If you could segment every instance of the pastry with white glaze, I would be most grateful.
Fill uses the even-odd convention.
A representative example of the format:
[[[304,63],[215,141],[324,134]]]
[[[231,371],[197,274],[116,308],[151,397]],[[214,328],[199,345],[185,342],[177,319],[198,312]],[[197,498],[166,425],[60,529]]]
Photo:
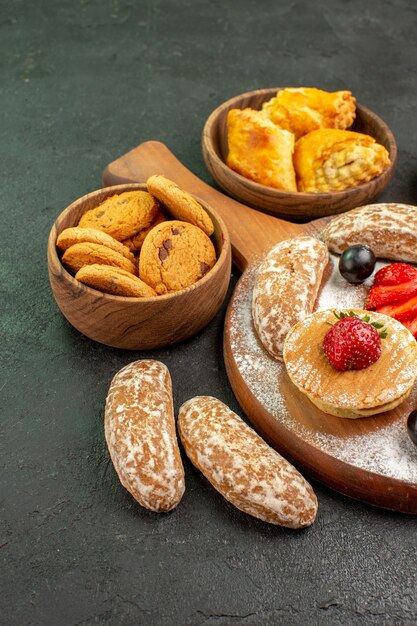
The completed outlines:
[[[377,257],[407,262],[417,262],[417,207],[412,205],[393,203],[377,203],[359,207],[345,213],[331,220],[322,232],[322,238],[332,252],[340,254],[348,247],[355,244],[361,244],[369,246]]]
[[[381,355],[376,361],[364,369],[341,371],[333,367],[326,356],[323,346],[323,340],[335,318],[333,308],[314,313],[294,326],[287,335],[284,346],[283,357],[287,372],[291,380],[302,393],[321,410],[332,415],[347,418],[356,418],[374,415],[393,409],[404,401],[410,393],[417,375],[417,343],[411,333],[399,322],[388,316],[359,309],[348,309],[360,317],[366,316],[370,318],[370,323],[380,323],[388,335],[381,342]]]
[[[248,514],[267,522],[292,528],[303,528],[313,523],[317,512],[317,500],[313,490],[309,484],[294,467],[260,438],[243,420],[220,401],[207,395],[189,399],[180,409],[178,420],[178,428],[181,440],[187,455],[191,461],[226,499],[238,508]]]
[[[112,380],[107,397],[105,412],[105,437],[113,464],[122,484],[142,506],[156,512],[169,511],[179,504],[185,489],[184,472],[177,441],[173,409],[171,377],[167,368],[163,363],[152,360],[141,360],[131,363],[118,372]]]
[[[299,236],[279,243],[270,250],[261,263],[257,272],[253,291],[252,306],[252,316],[256,332],[265,349],[275,358],[280,359],[286,334],[294,324],[303,319],[313,311],[325,268],[329,259],[327,246],[316,238],[309,236]]]

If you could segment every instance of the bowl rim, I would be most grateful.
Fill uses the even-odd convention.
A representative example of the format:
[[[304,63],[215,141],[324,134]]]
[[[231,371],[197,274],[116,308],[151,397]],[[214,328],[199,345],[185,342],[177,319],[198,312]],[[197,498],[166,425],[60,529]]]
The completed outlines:
[[[221,227],[222,249],[213,267],[200,279],[191,285],[181,290],[165,294],[145,297],[131,296],[120,296],[100,291],[78,281],[63,265],[57,251],[56,242],[58,235],[57,225],[81,203],[92,197],[101,193],[117,193],[123,190],[147,190],[146,183],[125,183],[99,188],[80,196],[64,209],[55,219],[49,233],[47,246],[48,254],[48,267],[51,272],[51,263],[55,264],[63,274],[68,282],[78,289],[90,292],[97,298],[97,294],[104,300],[131,303],[143,302],[147,303],[171,300],[203,286],[226,261],[228,256],[231,252],[231,242],[229,233],[225,224],[220,216],[206,201],[195,195],[190,193],[210,214],[212,213]]]
[[[389,146],[390,165],[381,174],[362,184],[342,190],[327,192],[293,192],[280,190],[264,185],[245,177],[231,169],[220,157],[214,146],[209,130],[224,109],[232,108],[234,104],[245,98],[258,95],[263,96],[272,96],[286,87],[269,87],[248,91],[232,97],[217,106],[210,114],[204,124],[202,133],[203,155],[210,172],[213,172],[207,161],[204,151],[210,149],[210,157],[228,176],[237,180],[239,184],[252,188],[260,194],[264,194],[279,199],[291,198],[303,200],[314,199],[318,200],[333,197],[344,197],[355,194],[382,177],[390,177],[395,167],[398,156],[398,151],[395,137],[386,122],[370,109],[356,102],[356,108],[363,112],[374,120],[386,133]]]

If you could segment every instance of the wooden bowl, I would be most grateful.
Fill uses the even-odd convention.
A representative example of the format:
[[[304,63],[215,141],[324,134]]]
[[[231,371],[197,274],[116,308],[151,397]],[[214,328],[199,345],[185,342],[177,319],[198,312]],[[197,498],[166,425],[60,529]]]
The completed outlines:
[[[367,134],[373,137],[389,151],[391,165],[377,177],[366,183],[343,191],[324,193],[287,192],[274,189],[254,182],[233,171],[225,164],[228,151],[226,119],[228,111],[234,108],[242,109],[247,107],[259,110],[264,102],[275,96],[279,88],[270,88],[248,92],[228,100],[213,111],[205,123],[202,138],[202,149],[205,162],[216,183],[228,194],[248,205],[285,219],[297,221],[308,220],[344,212],[358,206],[372,202],[384,189],[393,175],[397,157],[397,149],[394,137],[388,126],[375,114],[361,105],[357,105],[355,121],[350,130]]]
[[[212,218],[215,228],[212,238],[218,257],[216,264],[203,278],[193,285],[181,291],[150,298],[122,297],[100,292],[77,281],[62,265],[56,249],[56,241],[59,234],[66,228],[77,225],[80,218],[86,211],[98,205],[111,195],[130,190],[146,190],[145,184],[124,184],[97,190],[78,199],[62,212],[51,229],[48,242],[48,266],[51,288],[59,308],[68,321],[78,330],[91,339],[109,346],[126,349],[151,349],[173,344],[192,336],[207,324],[219,309],[227,292],[231,269],[231,252],[230,239],[224,222],[209,205],[202,200],[198,200]]]

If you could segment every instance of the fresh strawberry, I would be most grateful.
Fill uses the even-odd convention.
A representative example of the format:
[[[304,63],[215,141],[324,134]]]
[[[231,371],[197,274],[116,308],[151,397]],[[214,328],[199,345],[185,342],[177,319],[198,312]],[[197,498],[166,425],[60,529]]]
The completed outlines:
[[[363,369],[377,361],[381,354],[381,338],[376,328],[353,314],[344,317],[335,323],[325,336],[323,342],[324,351],[331,364],[338,370],[343,371],[354,369],[355,370]]]
[[[366,309],[374,309],[385,304],[387,304],[402,301],[410,298],[417,294],[417,270],[416,275],[413,279],[401,284],[387,285],[381,285],[373,286],[370,291],[365,306]]]
[[[388,315],[402,322],[412,320],[417,314],[417,296],[412,297],[412,298],[396,303],[386,305],[376,308],[376,312]]]
[[[403,325],[412,333],[415,338],[417,338],[417,316],[410,321],[407,321],[403,322]]]
[[[406,263],[393,263],[383,267],[375,273],[374,278],[373,285],[378,286],[398,285],[409,281],[417,277],[417,269]]]

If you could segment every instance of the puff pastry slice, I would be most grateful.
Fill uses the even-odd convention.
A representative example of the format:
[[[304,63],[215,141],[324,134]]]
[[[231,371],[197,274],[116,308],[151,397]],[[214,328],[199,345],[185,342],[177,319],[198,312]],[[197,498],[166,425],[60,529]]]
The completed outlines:
[[[247,108],[242,110],[238,109],[231,109],[228,113],[227,119],[228,141],[229,150],[226,162],[229,167],[241,175],[258,183],[281,190],[293,192],[297,191],[293,162],[294,140],[294,134],[279,128],[269,120],[259,111]]]
[[[320,129],[311,132],[301,138],[296,142],[294,154],[294,166],[296,173],[298,190],[305,192],[324,192],[339,191],[365,183],[382,173],[390,164],[389,154],[385,147],[377,143],[371,136],[346,130],[332,129]]]
[[[263,112],[269,119],[280,127],[294,133],[297,139],[311,131],[321,128],[329,128],[346,129],[351,126],[355,118],[356,106],[356,101],[351,92],[346,90],[333,92],[328,92],[315,88],[287,88],[278,91],[276,96],[263,105]]]

